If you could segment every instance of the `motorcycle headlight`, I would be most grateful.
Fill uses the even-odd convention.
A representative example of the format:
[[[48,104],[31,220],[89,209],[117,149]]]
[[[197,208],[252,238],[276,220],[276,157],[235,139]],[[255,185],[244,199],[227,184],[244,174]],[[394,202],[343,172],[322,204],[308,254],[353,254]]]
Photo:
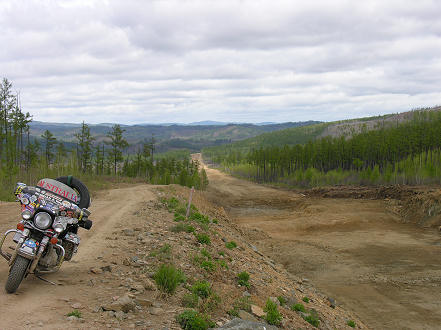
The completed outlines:
[[[34,218],[34,222],[37,228],[44,230],[50,227],[51,223],[52,223],[52,219],[51,215],[45,212],[40,212],[36,214]]]
[[[66,228],[65,227],[62,223],[58,222],[53,225],[54,230],[59,234],[63,232]]]
[[[32,212],[28,210],[24,210],[22,213],[22,218],[25,220],[29,220],[32,216]]]

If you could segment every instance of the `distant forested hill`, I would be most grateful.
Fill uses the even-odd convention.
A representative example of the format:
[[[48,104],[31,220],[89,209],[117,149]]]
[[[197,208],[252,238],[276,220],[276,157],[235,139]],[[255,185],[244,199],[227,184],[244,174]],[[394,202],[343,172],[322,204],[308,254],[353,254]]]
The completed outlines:
[[[203,147],[219,145],[229,143],[256,136],[263,133],[275,131],[293,127],[299,127],[319,123],[312,121],[306,122],[292,122],[277,124],[227,124],[217,123],[214,125],[202,125],[198,122],[193,125],[180,125],[176,124],[158,125],[122,125],[125,138],[131,146],[129,150],[133,151],[137,149],[140,144],[151,140],[153,134],[156,141],[156,148],[157,152],[164,152],[170,150],[183,149],[187,149],[191,151],[200,151]],[[80,128],[81,124],[57,123],[48,123],[35,121],[30,123],[30,135],[39,138],[47,128],[58,140],[66,142],[68,146],[75,141],[74,135]],[[100,124],[96,125],[89,125],[92,134],[95,138],[95,143],[99,143],[107,140],[106,135],[110,130],[111,124]]]

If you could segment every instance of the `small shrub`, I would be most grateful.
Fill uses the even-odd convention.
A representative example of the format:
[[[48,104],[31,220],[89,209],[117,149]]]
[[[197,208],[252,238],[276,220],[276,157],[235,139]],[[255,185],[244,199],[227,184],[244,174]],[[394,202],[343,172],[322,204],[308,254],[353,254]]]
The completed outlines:
[[[211,244],[211,242],[210,238],[207,234],[199,233],[197,234],[195,234],[197,241],[202,244],[207,244],[207,245]]]
[[[237,246],[237,244],[233,241],[229,241],[231,242],[228,242],[225,244],[226,248],[231,249],[236,248]]]
[[[304,320],[306,321],[315,327],[318,327],[320,323],[317,312],[316,311],[312,309],[308,315],[304,316]]]
[[[291,306],[291,310],[296,311],[302,312],[306,312],[304,305],[300,303],[296,304],[295,304]]]
[[[303,299],[302,299],[305,303],[309,303],[310,299],[307,297],[303,297]]]
[[[207,315],[201,314],[193,310],[186,310],[177,316],[177,321],[184,330],[205,330],[210,327],[214,327],[215,325],[209,318]]]
[[[217,253],[221,256],[225,256],[225,252],[224,251],[220,251]]]
[[[185,277],[182,272],[182,271],[177,269],[172,265],[163,264],[159,268],[155,274],[154,279],[159,289],[169,294],[173,294],[176,290],[177,286],[185,281]]]
[[[250,277],[250,276],[246,271],[242,272],[237,275],[238,283],[240,286],[244,286],[248,288],[250,287],[249,281]]]
[[[78,318],[81,318],[82,317],[82,313],[81,312],[77,310],[73,310],[73,311],[68,313],[67,315],[68,317],[70,316],[74,316]]]
[[[193,285],[191,288],[192,293],[202,298],[208,298],[212,293],[212,289],[210,283],[206,281],[199,281],[194,284]]]
[[[212,223],[217,224],[218,224],[218,219],[214,218],[212,221]]]
[[[279,301],[281,306],[284,306],[286,304],[287,300],[286,298],[282,296],[278,296],[277,298]]]
[[[282,317],[278,310],[277,306],[278,305],[269,299],[268,299],[265,306],[264,310],[267,314],[266,313],[265,319],[269,324],[278,326],[281,324],[282,318]]]
[[[355,328],[356,324],[353,320],[348,320],[347,323],[347,325],[353,328]]]
[[[199,299],[198,295],[192,293],[190,294],[186,294],[182,299],[182,305],[183,307],[192,308],[196,308],[198,304]]]

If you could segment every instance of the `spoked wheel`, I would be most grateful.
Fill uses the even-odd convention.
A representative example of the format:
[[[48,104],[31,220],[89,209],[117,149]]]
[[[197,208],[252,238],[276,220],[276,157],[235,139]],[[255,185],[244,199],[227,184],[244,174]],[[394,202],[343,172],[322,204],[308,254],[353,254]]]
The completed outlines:
[[[6,283],[5,288],[8,293],[13,293],[17,290],[23,279],[25,275],[30,262],[30,260],[18,255],[15,260],[12,266],[11,267],[8,278]]]

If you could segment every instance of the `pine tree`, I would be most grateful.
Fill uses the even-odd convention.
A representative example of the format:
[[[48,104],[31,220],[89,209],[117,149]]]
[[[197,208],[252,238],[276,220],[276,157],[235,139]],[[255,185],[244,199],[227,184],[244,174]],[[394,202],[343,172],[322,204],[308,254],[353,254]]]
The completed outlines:
[[[44,153],[46,161],[46,163],[48,166],[51,162],[54,155],[52,151],[53,148],[56,143],[56,139],[53,135],[49,130],[45,130],[45,131],[41,136],[44,142],[45,146]]]
[[[77,141],[78,151],[79,162],[81,171],[84,173],[91,168],[92,154],[92,143],[95,139],[91,135],[89,126],[83,121],[80,132],[74,134]]]
[[[120,125],[116,124],[112,128],[112,130],[107,135],[111,140],[109,143],[111,147],[109,151],[109,159],[113,162],[114,172],[115,176],[117,173],[117,168],[118,162],[121,162],[123,160],[122,151],[129,146],[128,142],[124,138],[122,133],[126,130],[121,129]]]

